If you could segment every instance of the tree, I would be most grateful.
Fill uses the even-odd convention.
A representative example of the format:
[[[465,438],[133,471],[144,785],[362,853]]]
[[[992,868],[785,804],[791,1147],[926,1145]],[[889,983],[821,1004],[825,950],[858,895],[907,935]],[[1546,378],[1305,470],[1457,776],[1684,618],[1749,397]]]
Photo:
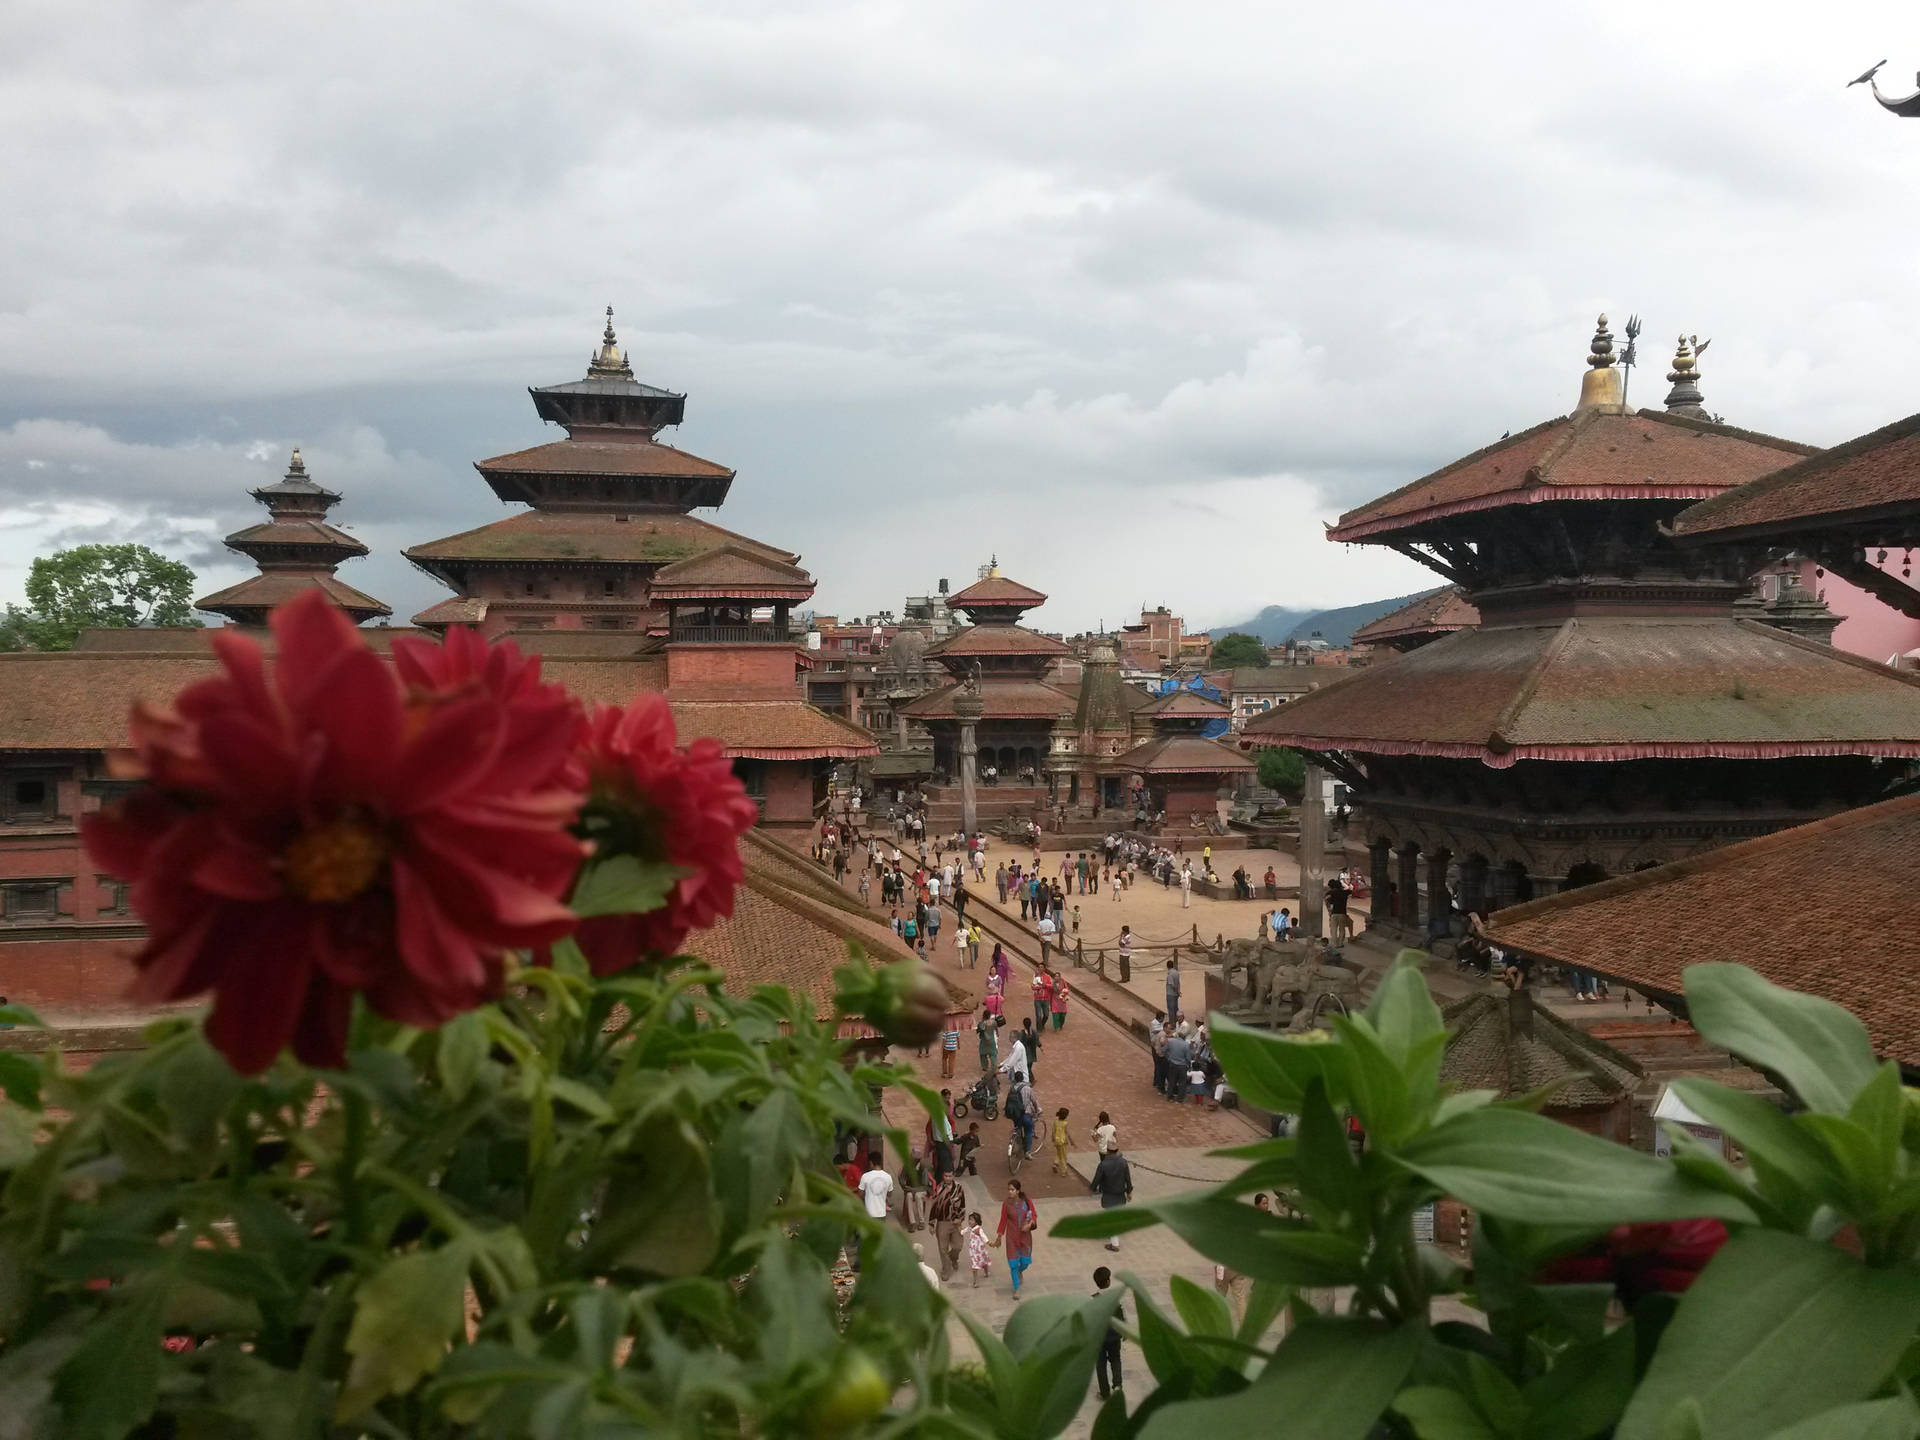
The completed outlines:
[[[150,625],[196,627],[201,623],[192,615],[192,595],[197,583],[193,569],[139,544],[95,545],[76,546],[33,560],[25,588],[29,609],[9,605],[0,625],[0,649],[70,650],[84,628],[123,628]]]
[[[1213,644],[1208,666],[1213,669],[1224,669],[1240,667],[1267,667],[1271,662],[1263,642],[1256,636],[1242,632],[1233,632]]]
[[[1259,752],[1257,774],[1260,784],[1269,789],[1286,794],[1297,795],[1303,790],[1305,776],[1305,761],[1298,751],[1285,748],[1265,748]]]

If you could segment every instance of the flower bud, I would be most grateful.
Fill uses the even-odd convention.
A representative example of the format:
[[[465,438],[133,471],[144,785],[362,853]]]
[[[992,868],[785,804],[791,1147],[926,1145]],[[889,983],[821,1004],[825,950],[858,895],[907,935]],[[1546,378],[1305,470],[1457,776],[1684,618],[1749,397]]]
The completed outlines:
[[[889,966],[880,971],[867,1019],[890,1043],[917,1047],[929,1044],[941,1033],[951,1002],[946,985],[923,961],[907,960]]]

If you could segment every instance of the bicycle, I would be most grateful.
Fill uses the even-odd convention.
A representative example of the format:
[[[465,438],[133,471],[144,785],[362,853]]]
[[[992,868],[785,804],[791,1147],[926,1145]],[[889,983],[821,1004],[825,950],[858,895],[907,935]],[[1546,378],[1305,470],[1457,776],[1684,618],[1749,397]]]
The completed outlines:
[[[1023,1164],[1031,1157],[1032,1151],[1026,1146],[1025,1137],[1020,1125],[1016,1122],[1013,1127],[1008,1143],[1007,1152],[1010,1175],[1016,1175]]]

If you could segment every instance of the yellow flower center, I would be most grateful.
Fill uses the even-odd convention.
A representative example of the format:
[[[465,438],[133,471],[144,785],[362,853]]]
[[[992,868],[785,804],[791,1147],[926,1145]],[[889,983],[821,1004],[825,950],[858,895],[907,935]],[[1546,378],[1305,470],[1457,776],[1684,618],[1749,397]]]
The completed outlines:
[[[289,889],[300,898],[313,903],[335,903],[351,899],[369,889],[380,875],[390,852],[384,835],[362,820],[343,817],[301,834],[284,850],[281,863],[283,877]]]

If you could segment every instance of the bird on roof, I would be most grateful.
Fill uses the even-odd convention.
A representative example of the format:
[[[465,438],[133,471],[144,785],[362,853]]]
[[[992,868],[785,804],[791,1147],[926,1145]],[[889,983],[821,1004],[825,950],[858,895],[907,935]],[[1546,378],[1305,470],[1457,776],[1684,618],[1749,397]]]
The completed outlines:
[[[1846,88],[1865,83],[1871,82],[1879,69],[1889,62],[1883,59],[1854,79],[1848,82]]]
[[[1890,97],[1879,91],[1875,74],[1887,61],[1883,60],[1854,80],[1849,82],[1849,88],[1854,84],[1867,83],[1876,102],[1893,114],[1906,118],[1920,118],[1920,89],[1916,89],[1915,93],[1902,97]],[[1920,86],[1920,76],[1916,76],[1916,84]]]

